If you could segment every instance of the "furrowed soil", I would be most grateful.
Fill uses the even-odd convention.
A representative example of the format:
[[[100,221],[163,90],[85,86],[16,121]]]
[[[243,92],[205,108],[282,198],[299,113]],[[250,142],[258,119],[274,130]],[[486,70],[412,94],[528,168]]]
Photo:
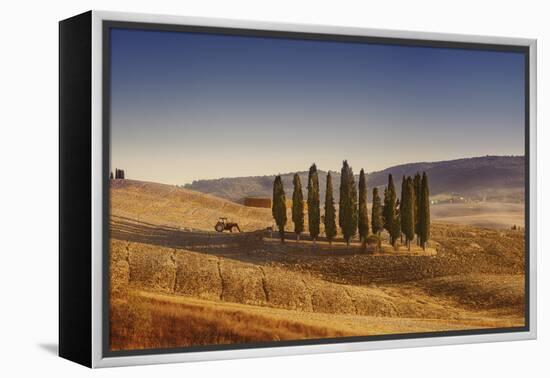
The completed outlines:
[[[113,180],[111,186],[110,295],[110,344],[112,350],[162,348],[355,336],[516,327],[524,326],[525,301],[524,254],[524,233],[516,230],[501,230],[443,223],[432,224],[432,239],[427,252],[416,246],[409,252],[403,245],[397,252],[384,243],[382,252],[371,246],[365,250],[356,242],[349,247],[338,241],[330,245],[322,239],[314,243],[304,235],[302,241],[288,240],[283,244],[264,229],[271,224],[270,209],[249,208],[215,197],[171,186],[127,180]],[[215,233],[213,227],[218,218],[223,216],[239,223],[243,233]]]

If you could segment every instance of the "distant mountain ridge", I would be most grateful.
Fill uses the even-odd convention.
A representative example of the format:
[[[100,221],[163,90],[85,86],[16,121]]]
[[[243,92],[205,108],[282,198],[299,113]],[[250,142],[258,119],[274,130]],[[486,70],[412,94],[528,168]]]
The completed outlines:
[[[398,191],[400,191],[401,179],[403,175],[412,176],[417,172],[425,171],[429,177],[430,185],[430,193],[432,197],[440,195],[457,195],[515,202],[523,199],[525,172],[525,156],[482,156],[484,157],[465,158],[445,161],[408,163],[387,168],[383,170],[367,173],[367,182],[369,190],[369,199],[372,194],[372,187],[382,187],[387,185],[388,175],[392,174]],[[184,186],[185,188],[214,195],[234,202],[241,203],[245,197],[271,197],[273,181],[276,175],[226,178],[207,180],[199,180]],[[287,198],[292,198],[292,181],[295,172],[281,174]],[[324,197],[327,171],[318,170],[322,203]],[[338,200],[340,173],[331,171],[336,199]],[[299,171],[299,175],[305,192],[307,187],[307,171]],[[355,173],[358,173],[361,167],[354,167],[350,160]]]

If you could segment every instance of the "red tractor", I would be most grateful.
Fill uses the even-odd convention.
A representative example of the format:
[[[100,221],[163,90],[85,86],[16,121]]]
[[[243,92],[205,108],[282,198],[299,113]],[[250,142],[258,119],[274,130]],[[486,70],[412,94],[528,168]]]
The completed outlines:
[[[237,223],[229,222],[228,223],[227,218],[221,216],[215,226],[215,230],[220,233],[226,231],[224,230],[229,230],[230,232],[234,232],[234,230],[237,230],[238,232],[242,232],[241,231]]]

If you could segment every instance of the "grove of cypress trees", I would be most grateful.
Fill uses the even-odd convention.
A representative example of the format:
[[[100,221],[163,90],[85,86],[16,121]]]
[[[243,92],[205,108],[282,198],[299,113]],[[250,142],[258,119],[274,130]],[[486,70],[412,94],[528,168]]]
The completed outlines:
[[[359,196],[358,219],[358,229],[361,242],[365,243],[369,232],[368,221],[367,198],[367,188],[365,174],[363,169],[361,169],[359,177]]]
[[[371,228],[373,233],[379,235],[383,228],[382,206],[380,197],[378,193],[378,189],[376,186],[373,190],[372,212],[371,215]]]
[[[308,181],[308,196],[307,200],[308,208],[308,220],[309,232],[314,244],[320,232],[320,196],[318,175],[316,165],[313,163],[309,170]]]
[[[414,187],[415,205],[415,212],[414,210],[415,218],[415,224],[414,229],[417,239],[417,245],[420,245],[420,235],[419,206],[421,199],[421,177],[419,173],[417,172],[414,178],[414,182],[413,183]]]
[[[414,205],[415,201],[414,196],[414,184],[412,178],[408,177],[409,178],[404,178],[404,182],[403,189],[401,205],[401,230],[405,237],[409,252],[411,247],[411,242],[414,238],[415,233],[414,226],[415,221],[414,210]]]
[[[325,233],[326,237],[330,245],[337,233],[335,218],[336,214],[334,200],[333,195],[333,191],[332,178],[330,172],[328,172],[326,182],[325,208],[324,223]]]
[[[349,166],[347,161],[345,159],[341,172],[340,196],[339,217],[339,223],[344,239],[349,247],[351,239],[355,234],[357,230],[358,217],[357,210],[358,207],[357,202],[357,186],[356,186],[352,168]]]
[[[421,184],[421,200],[419,204],[420,240],[420,244],[425,251],[427,241],[429,240],[430,234],[430,214],[429,191],[428,178],[425,172],[423,172]]]
[[[115,171],[115,179],[122,179],[126,178],[124,176],[124,170],[116,168]]]
[[[293,184],[294,188],[292,200],[292,220],[294,224],[294,231],[296,235],[297,242],[300,238],[300,234],[304,231],[304,205],[302,189],[301,181],[299,176],[296,172],[293,179]]]
[[[284,229],[286,224],[287,219],[286,208],[286,198],[284,190],[282,181],[280,175],[277,175],[274,181],[273,188],[272,215],[278,227],[279,232],[281,240],[284,244],[285,233]]]

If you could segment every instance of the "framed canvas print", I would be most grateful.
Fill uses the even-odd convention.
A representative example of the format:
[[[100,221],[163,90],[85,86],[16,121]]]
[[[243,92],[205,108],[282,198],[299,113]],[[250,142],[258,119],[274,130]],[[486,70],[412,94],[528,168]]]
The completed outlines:
[[[536,338],[536,41],[527,39],[424,33],[91,11],[60,22],[60,202],[59,339],[61,356],[90,367],[98,367],[526,339]]]

